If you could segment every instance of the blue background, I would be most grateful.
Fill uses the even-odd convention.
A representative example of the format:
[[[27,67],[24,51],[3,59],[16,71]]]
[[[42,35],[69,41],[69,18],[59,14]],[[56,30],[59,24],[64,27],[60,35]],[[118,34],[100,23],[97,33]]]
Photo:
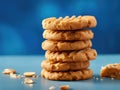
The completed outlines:
[[[95,34],[95,36],[93,40],[93,48],[97,49],[98,53],[101,54],[116,54],[120,53],[120,0],[0,0],[0,55],[23,55],[40,54],[44,54],[44,52],[41,47],[41,43],[43,40],[42,36],[43,30],[41,24],[42,20],[45,18],[54,16],[56,17],[70,15],[68,16],[77,15],[75,16],[82,15],[94,15],[97,19],[98,23],[97,27],[92,30]]]

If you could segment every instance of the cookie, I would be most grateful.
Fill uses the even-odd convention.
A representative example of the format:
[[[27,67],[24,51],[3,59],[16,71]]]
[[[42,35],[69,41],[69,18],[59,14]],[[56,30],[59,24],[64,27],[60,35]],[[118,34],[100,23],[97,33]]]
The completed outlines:
[[[5,70],[1,73],[6,74],[12,74],[10,73],[15,74],[16,72],[16,70],[14,69],[3,69]]]
[[[69,62],[67,63],[72,62],[76,62],[85,61],[92,60],[96,59],[97,55],[97,54],[96,50],[88,48],[88,49],[81,50],[77,51],[64,51],[58,52],[46,51],[45,56],[47,59],[53,62]]]
[[[35,76],[36,73],[34,72],[24,72],[24,74],[23,75],[27,77],[31,77]]]
[[[97,22],[94,16],[81,16],[75,17],[77,16],[73,16],[71,17],[67,16],[63,18],[61,17],[57,18],[53,17],[49,18],[43,20],[42,23],[43,29],[58,30],[74,30],[86,28],[92,28],[96,26]]]
[[[116,64],[109,64],[104,67],[102,67],[100,74],[101,77],[106,77],[113,78],[120,79],[120,64],[118,63]]]
[[[51,72],[44,69],[41,71],[42,78],[43,77],[50,80],[69,80],[67,81],[74,80],[83,80],[91,78],[93,75],[93,71],[90,69],[85,69],[77,71],[73,71],[61,72]]]
[[[67,63],[60,63],[62,62],[55,63],[51,61],[47,60],[44,60],[41,64],[42,68],[43,68],[48,71],[67,71],[72,70],[72,71],[76,70],[80,70],[83,69],[88,68],[90,64],[89,61],[81,62]]]
[[[43,33],[43,38],[50,40],[88,40],[93,38],[94,36],[93,32],[90,30],[84,30],[70,31],[63,31],[53,30],[55,31],[51,30],[45,30]]]
[[[42,47],[44,50],[57,51],[61,51],[74,50],[79,50],[87,48],[89,48],[93,45],[92,44],[91,40],[77,41],[56,41],[50,40],[46,40],[42,43]]]

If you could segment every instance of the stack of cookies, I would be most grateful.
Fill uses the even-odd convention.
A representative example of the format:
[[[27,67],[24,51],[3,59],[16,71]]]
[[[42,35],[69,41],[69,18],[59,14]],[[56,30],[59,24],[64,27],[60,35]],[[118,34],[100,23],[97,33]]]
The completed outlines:
[[[45,54],[46,60],[44,60],[41,64],[41,65],[43,69],[41,72],[42,77],[52,80],[83,80],[91,78],[93,75],[93,71],[87,67],[91,66],[90,65],[90,60],[92,60],[96,59],[97,54],[96,50],[92,49],[91,50],[92,44],[91,40],[94,36],[94,33],[89,29],[87,28],[92,28],[96,26],[97,23],[95,17],[93,16],[81,16],[75,17],[77,16],[73,16],[71,17],[67,16],[63,18],[62,17],[56,18],[55,17],[44,19],[42,23],[43,27],[45,30],[43,33],[43,38],[47,39],[42,44],[42,48],[45,50],[47,50]]]

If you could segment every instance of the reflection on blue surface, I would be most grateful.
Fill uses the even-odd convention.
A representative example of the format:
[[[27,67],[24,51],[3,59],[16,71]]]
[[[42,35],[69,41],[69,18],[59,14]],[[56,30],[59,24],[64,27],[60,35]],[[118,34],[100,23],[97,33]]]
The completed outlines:
[[[120,35],[119,37],[120,31],[120,4],[119,6],[120,1],[118,0],[0,0],[0,55],[19,54],[44,54],[44,52],[41,48],[41,42],[43,41],[42,36],[43,28],[42,30],[41,22],[43,19],[49,17],[54,16],[56,17],[70,15],[68,16],[77,15],[84,15],[88,14],[96,16],[97,20],[98,20],[98,24],[97,27],[92,31],[95,33],[95,37],[93,40],[93,48],[97,49],[98,53],[104,54],[111,53],[120,53],[120,47],[119,49],[120,43]]]

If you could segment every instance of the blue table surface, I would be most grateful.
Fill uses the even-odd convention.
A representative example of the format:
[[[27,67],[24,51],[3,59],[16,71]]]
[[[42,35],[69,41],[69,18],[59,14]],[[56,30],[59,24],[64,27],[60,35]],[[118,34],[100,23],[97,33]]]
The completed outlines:
[[[33,84],[33,86],[23,84],[23,78],[21,79],[12,79],[7,75],[3,75],[5,74],[0,73],[0,90],[49,90],[50,85],[51,86],[55,86],[57,88],[54,90],[59,90],[59,86],[64,85],[69,85],[71,89],[69,90],[102,90],[100,89],[104,90],[108,89],[111,90],[115,89],[120,90],[120,80],[113,80],[109,78],[103,78],[103,80],[101,80],[99,75],[101,67],[102,66],[103,66],[110,63],[120,63],[120,55],[98,55],[97,59],[92,61],[91,60],[91,64],[90,68],[94,71],[94,77],[98,78],[98,80],[97,80],[93,78],[88,80],[78,81],[55,81],[47,80],[41,77],[39,78],[34,78],[35,84]],[[45,60],[45,57],[41,55],[39,56],[0,56],[0,69],[1,73],[5,68],[13,68],[18,72],[22,74],[23,73],[27,71],[33,71],[37,73],[38,74],[40,74],[41,69],[40,64],[42,60]]]

